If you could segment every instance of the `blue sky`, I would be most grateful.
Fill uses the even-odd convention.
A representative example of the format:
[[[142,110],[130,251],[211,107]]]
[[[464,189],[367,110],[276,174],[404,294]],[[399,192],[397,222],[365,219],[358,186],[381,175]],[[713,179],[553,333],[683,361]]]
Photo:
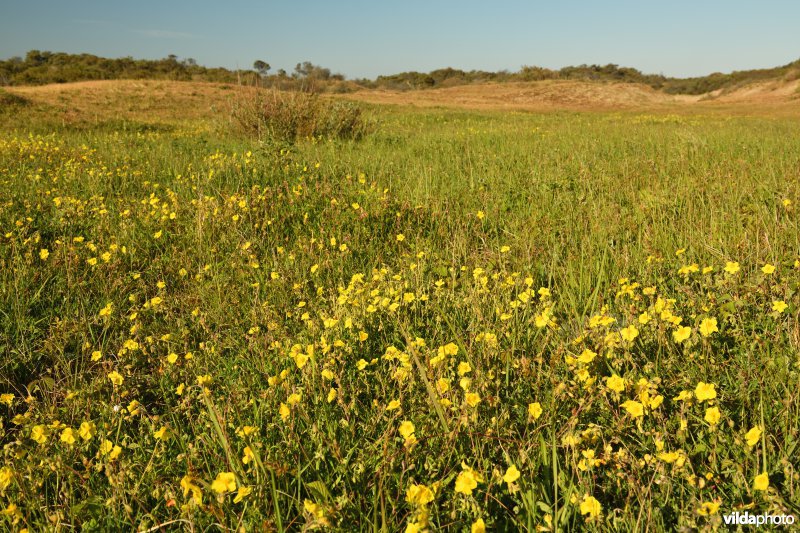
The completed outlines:
[[[524,64],[554,68],[585,63],[613,63],[677,77],[781,65],[800,58],[800,0],[591,1],[587,0],[515,1],[460,1],[300,0],[283,2],[148,0],[121,2],[110,0],[0,0],[0,59],[23,54],[31,49],[77,53],[85,52],[108,57],[162,58],[170,54],[194,58],[202,65],[249,68],[257,58],[290,72],[297,62],[310,61],[351,77],[371,77],[408,70],[426,71],[447,66],[464,69],[517,70]]]

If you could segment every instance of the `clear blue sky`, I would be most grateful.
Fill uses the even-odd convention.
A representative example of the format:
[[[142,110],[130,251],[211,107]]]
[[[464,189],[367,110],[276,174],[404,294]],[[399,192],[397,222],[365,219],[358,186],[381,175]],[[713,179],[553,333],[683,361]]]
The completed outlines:
[[[249,68],[257,58],[291,72],[297,62],[310,61],[353,78],[415,70],[425,71],[448,66],[465,69],[518,70],[523,64],[554,68],[585,63],[612,63],[673,76],[688,76],[781,65],[800,58],[800,0],[678,0],[664,1],[642,0],[458,1],[416,0],[394,1],[372,0],[220,1],[146,0],[121,2],[113,0],[0,0],[0,59],[23,54],[31,49],[94,54],[109,57],[162,58],[170,54],[194,58],[202,65]]]

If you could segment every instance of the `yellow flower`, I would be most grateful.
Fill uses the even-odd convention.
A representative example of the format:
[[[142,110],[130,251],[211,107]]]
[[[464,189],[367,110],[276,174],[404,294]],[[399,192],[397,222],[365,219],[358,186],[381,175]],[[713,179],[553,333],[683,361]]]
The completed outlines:
[[[726,267],[725,265],[724,270],[726,273],[733,274],[737,273],[740,269],[740,266],[738,262],[726,262]]]
[[[485,533],[486,529],[484,521],[482,518],[478,518],[471,526],[471,533]]]
[[[114,445],[112,449],[109,453],[109,458],[112,462],[113,461],[118,458],[121,453],[122,449],[119,445]]]
[[[289,417],[291,412],[289,407],[284,403],[281,403],[279,407],[279,413],[281,417],[282,420],[284,421]]]
[[[328,403],[332,403],[337,397],[338,393],[336,389],[334,388],[330,388],[326,399]]]
[[[465,394],[465,398],[466,402],[470,407],[474,407],[478,405],[479,402],[480,404],[481,399],[479,394],[473,392]]]
[[[769,486],[769,478],[767,473],[763,472],[755,477],[753,484],[753,489],[757,491],[766,491]]]
[[[63,442],[71,446],[76,442],[76,432],[72,428],[66,427],[62,432],[60,438],[61,442]]]
[[[236,478],[233,472],[221,472],[211,484],[211,488],[215,493],[221,494],[234,491],[237,487]]]
[[[715,389],[715,385],[711,383],[698,382],[698,383],[695,389],[694,394],[698,401],[701,402],[714,399],[717,397],[717,393]]]
[[[405,236],[402,234],[397,234],[396,239],[399,242],[401,242],[405,240]]]
[[[672,451],[674,452],[662,452],[658,454],[658,458],[663,461],[669,464],[676,462],[682,455],[678,452]]]
[[[686,326],[680,327],[673,332],[673,338],[675,342],[680,343],[684,341],[690,337],[692,332],[691,327]]]
[[[774,273],[776,269],[777,268],[773,265],[768,263],[761,268],[762,272],[766,275],[770,275]]]
[[[409,522],[406,526],[405,533],[420,533],[423,531],[424,525],[418,522]]]
[[[620,393],[625,389],[625,379],[615,374],[606,378],[606,386],[611,390],[615,392]]]
[[[175,352],[171,353],[167,356],[167,362],[170,364],[175,364],[178,359],[178,356]]]
[[[776,300],[778,301],[773,301],[772,306],[772,310],[777,313],[783,313],[788,307],[788,305],[782,300]]]
[[[717,322],[716,318],[705,318],[701,323],[699,329],[700,332],[703,337],[707,337],[714,333],[719,331],[717,326]]]
[[[399,432],[404,439],[408,439],[412,435],[413,435],[415,431],[415,427],[413,423],[409,421],[403,421],[399,427]]]
[[[99,311],[99,317],[104,317],[111,316],[113,312],[113,303],[109,302]]]
[[[717,514],[719,510],[721,503],[720,501],[716,501],[712,502],[706,502],[702,503],[700,508],[697,510],[698,514],[702,516],[711,515]]]
[[[246,446],[243,451],[242,463],[246,465],[253,461],[255,458],[255,456],[252,449],[248,446]]]
[[[158,430],[154,432],[154,437],[158,440],[165,440],[168,438],[168,434],[167,427],[165,426],[161,426]]]
[[[123,376],[116,371],[111,371],[107,376],[114,386],[119,386],[123,383],[124,379]]]
[[[328,525],[328,521],[325,515],[325,508],[321,505],[306,499],[304,502],[304,510],[308,513],[312,515],[314,519],[318,521],[322,525]]]
[[[628,400],[622,404],[622,407],[634,418],[642,417],[644,413],[643,404],[637,401],[632,400]]]
[[[389,402],[390,403],[386,406],[386,410],[389,411],[395,410],[401,407],[401,402],[398,400],[393,400]]]
[[[83,422],[80,426],[78,432],[80,436],[84,441],[88,441],[92,439],[96,433],[96,427],[94,423],[90,422]]]
[[[192,496],[192,501],[197,505],[202,505],[202,491],[200,487],[195,484],[190,476],[186,475],[181,479],[180,485],[183,489],[183,495],[185,499],[191,492]]]
[[[585,364],[589,364],[597,357],[597,353],[589,349],[585,349],[577,358],[578,361]]]
[[[638,329],[632,324],[627,327],[620,330],[620,334],[623,339],[628,342],[632,342],[639,334]]]
[[[406,502],[420,506],[424,506],[433,501],[434,495],[432,491],[427,486],[419,484],[413,484],[407,489],[406,496]]]
[[[47,441],[48,433],[46,426],[42,425],[35,425],[31,430],[31,439],[39,444],[43,444]]]
[[[717,407],[709,407],[705,413],[704,420],[712,426],[716,426],[721,418],[721,413]]]
[[[113,443],[109,440],[105,439],[101,444],[99,448],[99,451],[101,455],[106,455],[112,451],[113,447]]]
[[[597,499],[587,494],[585,494],[580,504],[580,511],[582,515],[588,515],[591,519],[598,517],[602,511],[602,507],[600,503]]]
[[[471,366],[468,362],[462,362],[464,361],[460,362],[458,366],[457,371],[460,376],[463,376],[468,373],[472,371],[472,367]]]
[[[10,518],[12,524],[17,524],[23,517],[23,516],[17,505],[11,502],[4,510],[0,511],[0,516],[6,516]]]
[[[14,471],[10,466],[5,466],[0,469],[0,495],[7,489],[11,482],[14,476]]]
[[[478,482],[482,481],[481,477],[470,468],[462,465],[463,471],[458,474],[455,483],[455,491],[469,496],[477,486]]]
[[[286,403],[290,406],[293,406],[298,404],[301,400],[301,393],[293,393],[288,396]]]
[[[543,410],[539,402],[533,402],[528,405],[528,414],[531,419],[536,420],[543,414]]]
[[[45,260],[49,257],[50,253],[48,249],[43,249],[45,248],[41,249],[40,248],[39,255],[41,260]]]
[[[298,353],[294,355],[294,360],[296,365],[298,369],[303,369],[309,359],[308,355],[307,355],[303,353]]]
[[[252,491],[252,487],[247,487],[243,486],[238,489],[238,491],[233,501],[235,503],[240,503],[246,496],[250,495]]]
[[[762,434],[762,430],[759,426],[755,426],[749,430],[745,435],[745,439],[748,446],[752,447],[756,445],[759,441]]]
[[[663,402],[664,398],[662,395],[655,395],[657,396],[652,397],[649,402],[649,407],[652,411],[653,410],[657,409]]]
[[[503,481],[510,484],[518,480],[521,474],[520,473],[516,466],[512,464],[507,469],[503,477]]]

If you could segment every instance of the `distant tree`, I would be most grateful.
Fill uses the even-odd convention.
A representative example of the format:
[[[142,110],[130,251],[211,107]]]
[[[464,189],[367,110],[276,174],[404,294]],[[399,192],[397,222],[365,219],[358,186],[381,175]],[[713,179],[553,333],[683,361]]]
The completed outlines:
[[[253,63],[253,67],[261,76],[266,76],[271,67],[269,64],[261,60],[257,60]]]
[[[308,61],[296,64],[296,66],[293,75],[294,77],[303,78],[307,78],[317,80],[327,80],[331,78],[331,73],[330,69],[315,65]]]

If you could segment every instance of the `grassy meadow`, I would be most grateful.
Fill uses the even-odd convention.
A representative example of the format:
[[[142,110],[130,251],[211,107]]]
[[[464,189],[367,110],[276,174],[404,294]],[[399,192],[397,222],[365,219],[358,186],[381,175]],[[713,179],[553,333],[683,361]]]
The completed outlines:
[[[293,143],[258,142],[234,130],[224,105],[170,108],[169,96],[110,101],[77,112],[65,101],[46,104],[4,97],[0,127],[0,529],[13,531],[214,530],[271,531],[557,531],[703,530],[723,527],[722,515],[735,511],[800,514],[800,334],[797,293],[800,282],[800,122],[797,117],[694,111],[502,112],[364,105],[373,130],[361,140],[308,139]]]

